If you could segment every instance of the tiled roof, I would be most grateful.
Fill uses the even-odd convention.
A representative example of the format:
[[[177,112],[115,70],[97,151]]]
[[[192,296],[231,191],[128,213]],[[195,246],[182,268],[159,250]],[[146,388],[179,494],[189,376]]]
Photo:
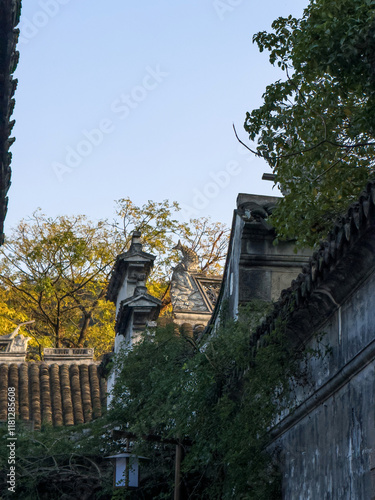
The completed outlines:
[[[251,342],[254,346],[265,333],[272,331],[276,326],[277,321],[283,320],[288,331],[292,333],[301,340],[309,333],[313,332],[342,302],[374,269],[375,265],[375,181],[371,181],[361,194],[358,202],[352,204],[344,217],[337,222],[325,241],[321,243],[319,248],[311,257],[308,265],[303,268],[303,272],[292,283],[290,287],[282,292],[279,300],[276,304],[273,311],[258,328]]]
[[[13,79],[12,75],[16,68],[18,62],[19,54],[16,50],[16,46],[19,32],[14,28],[18,25],[21,8],[21,0],[0,0],[0,244],[2,244],[4,237],[3,232],[4,220],[6,215],[8,202],[7,193],[10,186],[11,168],[10,170],[11,156],[9,149],[14,140],[10,137],[14,122],[10,118],[13,112],[15,102],[13,97],[17,84],[17,80]]]
[[[42,424],[50,424],[56,426],[68,426],[85,423],[101,416],[106,403],[106,382],[98,372],[98,366],[94,364],[88,365],[67,364],[63,365],[40,363],[33,363],[11,364],[0,363],[0,421],[7,421],[7,399],[8,387],[14,387],[16,391],[16,418],[26,423],[32,423],[34,430],[40,429]]]

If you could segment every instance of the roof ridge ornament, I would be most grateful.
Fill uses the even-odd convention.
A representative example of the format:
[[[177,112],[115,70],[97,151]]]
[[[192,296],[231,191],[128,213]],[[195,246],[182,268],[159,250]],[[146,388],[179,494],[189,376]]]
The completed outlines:
[[[142,251],[142,248],[143,246],[141,242],[141,232],[137,230],[134,230],[132,234],[132,238],[130,247],[129,251],[132,253],[137,253]]]
[[[199,271],[199,258],[196,252],[187,246],[182,244],[179,239],[177,245],[172,249],[180,251],[182,255],[182,259],[178,265],[182,265],[187,271]]]

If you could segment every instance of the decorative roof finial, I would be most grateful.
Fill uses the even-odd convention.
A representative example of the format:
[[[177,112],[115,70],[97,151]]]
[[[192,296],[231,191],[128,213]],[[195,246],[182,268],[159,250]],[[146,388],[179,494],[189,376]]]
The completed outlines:
[[[180,240],[179,239],[178,244],[172,249],[178,250],[182,253],[183,259],[182,257],[181,263],[185,268],[188,271],[199,271],[199,258],[197,254],[191,249],[184,245],[182,245]]]
[[[137,230],[135,230],[132,235],[132,239],[130,247],[130,252],[134,253],[143,251],[142,250],[141,236],[141,232]]]

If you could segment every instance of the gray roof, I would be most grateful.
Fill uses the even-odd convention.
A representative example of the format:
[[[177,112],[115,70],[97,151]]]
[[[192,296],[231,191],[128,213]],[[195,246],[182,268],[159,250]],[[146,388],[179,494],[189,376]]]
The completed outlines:
[[[16,68],[18,62],[19,54],[16,49],[19,32],[15,27],[18,24],[21,10],[21,0],[0,0],[0,246],[3,242],[4,238],[3,230],[5,217],[7,212],[8,199],[7,195],[10,185],[11,171],[10,167],[11,159],[11,155],[9,149],[14,140],[11,136],[11,132],[15,121],[10,119],[13,112],[15,102],[13,96],[18,83],[12,76]]]
[[[70,426],[89,422],[93,419],[102,416],[106,403],[106,381],[101,375],[101,368],[94,364],[85,365],[69,364],[54,364],[50,365],[46,363],[25,362],[20,364],[14,364],[0,363],[0,390],[6,394],[8,387],[14,388],[16,418],[27,424],[32,424],[35,430],[39,430],[44,423],[56,426]],[[6,421],[8,413],[7,399],[3,397],[0,400],[0,422]]]

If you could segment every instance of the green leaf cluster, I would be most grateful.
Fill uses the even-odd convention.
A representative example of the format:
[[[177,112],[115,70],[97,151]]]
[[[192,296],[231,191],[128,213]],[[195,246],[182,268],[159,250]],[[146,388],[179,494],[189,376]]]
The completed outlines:
[[[35,323],[29,327],[29,333],[33,338],[31,345],[37,355],[42,347],[85,347],[91,335],[90,347],[96,347],[99,355],[102,349],[110,350],[113,337],[113,328],[109,332],[108,325],[113,321],[114,311],[112,306],[104,301],[108,278],[116,253],[122,248],[111,227],[103,221],[93,223],[83,216],[49,218],[37,210],[30,219],[21,221],[1,250],[1,267],[0,284],[7,307]],[[93,337],[94,329],[102,331],[101,338]]]
[[[94,347],[96,358],[113,349],[115,306],[105,300],[106,291],[116,257],[129,249],[133,230],[141,231],[144,251],[154,254],[157,258],[148,282],[149,292],[159,298],[164,298],[164,313],[170,309],[170,300],[166,296],[173,268],[179,260],[178,252],[173,249],[179,239],[198,253],[202,270],[206,272],[218,272],[225,257],[228,239],[228,230],[222,223],[214,223],[206,218],[196,219],[184,224],[178,220],[178,203],[166,200],[159,202],[149,201],[139,207],[128,198],[117,201],[115,221],[102,220],[93,222],[83,216],[59,216],[52,219],[38,210],[29,218],[21,221],[0,250],[0,334],[9,334],[21,321],[34,320],[33,324],[21,332],[33,338],[29,344],[30,356],[36,359],[40,358],[43,347]]]
[[[349,203],[357,198],[359,193],[374,172],[375,117],[375,1],[351,0],[312,0],[301,19],[291,17],[278,19],[272,24],[273,32],[260,32],[253,37],[261,51],[268,50],[271,64],[276,64],[285,72],[285,77],[268,86],[263,96],[263,106],[247,113],[245,125],[250,141],[256,141],[256,153],[266,159],[276,176],[276,180],[285,196],[271,218],[281,238],[295,238],[300,246],[314,246],[330,229],[337,217],[344,213]]]
[[[298,376],[300,366],[300,356],[295,355],[285,338],[282,326],[262,340],[262,345],[254,346],[251,340],[256,327],[267,312],[269,305],[261,302],[254,302],[241,311],[239,321],[226,320],[219,329],[200,342],[188,337],[173,324],[144,333],[140,341],[130,350],[124,351],[116,356],[117,379],[110,418],[128,432],[132,432],[138,437],[135,452],[148,457],[149,461],[144,464],[147,479],[142,482],[139,498],[162,498],[169,498],[173,489],[173,470],[174,446],[168,443],[168,439],[177,439],[183,443],[185,456],[182,464],[183,484],[187,497],[194,499],[279,499],[280,477],[274,459],[265,452],[269,441],[267,430],[281,411],[292,406],[290,381]]]

